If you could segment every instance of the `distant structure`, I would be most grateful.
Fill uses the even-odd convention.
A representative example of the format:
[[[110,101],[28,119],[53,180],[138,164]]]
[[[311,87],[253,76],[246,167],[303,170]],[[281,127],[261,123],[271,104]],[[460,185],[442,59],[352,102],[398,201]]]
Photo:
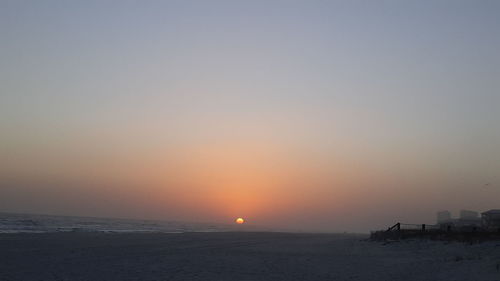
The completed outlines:
[[[437,223],[440,224],[450,222],[452,220],[451,213],[449,211],[445,210],[443,211],[439,211],[437,214]]]
[[[481,225],[481,218],[479,217],[479,213],[475,211],[465,210],[461,210],[460,212],[459,225],[463,227],[480,227]]]
[[[479,212],[468,210],[461,210],[459,218],[455,219],[451,217],[451,213],[448,211],[439,211],[437,214],[437,223],[441,229],[452,230],[464,230],[469,229],[473,230],[478,228],[482,226],[482,220],[479,216]]]
[[[500,209],[492,209],[481,214],[482,225],[485,230],[494,231],[499,231],[500,233]]]
[[[480,217],[479,216],[478,212],[469,210],[461,210],[460,213],[460,219],[463,220],[476,220]]]

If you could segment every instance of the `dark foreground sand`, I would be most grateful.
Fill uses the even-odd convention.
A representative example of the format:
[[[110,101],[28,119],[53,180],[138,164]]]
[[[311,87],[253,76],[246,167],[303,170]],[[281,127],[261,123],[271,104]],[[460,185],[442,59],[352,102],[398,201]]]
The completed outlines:
[[[362,241],[363,237],[328,234],[252,233],[232,233],[133,234],[77,233],[25,234],[0,234],[0,280],[143,280],[289,280],[496,280],[500,280],[500,273],[497,268],[500,261],[500,243],[489,243],[478,245],[421,241],[388,243]]]

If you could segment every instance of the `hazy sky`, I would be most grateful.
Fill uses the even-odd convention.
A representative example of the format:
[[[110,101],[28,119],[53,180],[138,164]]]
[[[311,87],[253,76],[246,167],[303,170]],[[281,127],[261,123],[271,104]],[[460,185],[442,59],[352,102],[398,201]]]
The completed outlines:
[[[236,217],[245,217],[251,224],[309,230],[364,231],[401,221],[411,223],[433,223],[436,210],[448,209],[456,213],[462,208],[481,211],[500,207],[500,11],[500,1],[10,1],[0,0],[0,211],[230,222]]]

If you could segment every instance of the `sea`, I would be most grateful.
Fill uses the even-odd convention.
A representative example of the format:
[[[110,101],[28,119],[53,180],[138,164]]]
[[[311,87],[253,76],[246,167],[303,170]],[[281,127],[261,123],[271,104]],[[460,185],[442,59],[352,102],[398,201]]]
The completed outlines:
[[[89,217],[63,216],[32,214],[26,214],[6,213],[0,212],[0,233],[39,233],[62,232],[104,232],[108,233],[131,232],[177,233],[190,232],[212,232],[235,231],[248,230],[248,227],[243,228],[237,225],[209,223],[183,222],[177,221],[140,220],[134,219],[108,218]]]

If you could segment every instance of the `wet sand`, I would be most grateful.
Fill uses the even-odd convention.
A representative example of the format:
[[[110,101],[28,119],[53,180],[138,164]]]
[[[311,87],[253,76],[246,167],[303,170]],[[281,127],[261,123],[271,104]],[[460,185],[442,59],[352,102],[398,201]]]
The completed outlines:
[[[500,280],[500,273],[497,266],[500,262],[500,242],[476,245],[423,241],[413,241],[386,243],[365,241],[363,236],[336,234],[316,234],[224,232],[220,233],[180,233],[176,234],[132,233],[111,234],[107,233],[56,233],[34,234],[0,234],[0,280],[21,280],[25,281],[58,280],[224,280],[230,281],[243,280],[476,280]]]

